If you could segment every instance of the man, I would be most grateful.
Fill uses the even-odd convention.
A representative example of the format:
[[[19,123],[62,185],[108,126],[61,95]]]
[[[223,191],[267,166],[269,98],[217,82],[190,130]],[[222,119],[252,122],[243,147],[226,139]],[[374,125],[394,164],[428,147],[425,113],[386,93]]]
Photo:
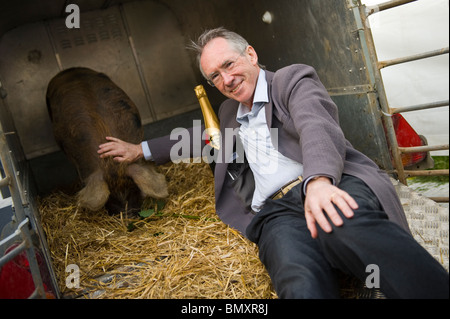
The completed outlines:
[[[339,296],[335,269],[353,274],[364,281],[369,274],[365,270],[374,265],[379,269],[380,288],[388,298],[448,298],[448,273],[410,235],[402,207],[388,176],[364,155],[357,151],[346,141],[338,123],[337,108],[328,95],[313,68],[305,65],[291,65],[274,73],[262,70],[256,51],[239,35],[222,28],[205,31],[195,46],[201,71],[207,80],[229,99],[222,104],[218,115],[223,137],[229,129],[239,128],[236,145],[241,141],[254,181],[250,205],[246,205],[236,190],[230,172],[230,158],[235,150],[223,143],[214,172],[216,209],[221,220],[239,230],[258,245],[260,258],[266,267],[279,298],[335,298]],[[177,142],[164,137],[134,145],[112,138],[98,149],[101,156],[114,156],[117,161],[132,161],[143,156],[158,163],[170,162],[170,149]],[[285,183],[289,185],[283,192],[277,192]],[[263,146],[264,152],[257,152]]]

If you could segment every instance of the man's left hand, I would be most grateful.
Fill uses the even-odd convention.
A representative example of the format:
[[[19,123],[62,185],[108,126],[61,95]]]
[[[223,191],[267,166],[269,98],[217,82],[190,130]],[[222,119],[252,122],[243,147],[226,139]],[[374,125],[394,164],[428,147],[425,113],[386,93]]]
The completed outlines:
[[[358,208],[358,205],[354,199],[346,192],[333,185],[328,177],[320,177],[313,180],[309,181],[307,185],[305,203],[304,207],[307,226],[313,238],[317,238],[318,233],[316,223],[320,226],[322,230],[328,233],[332,232],[332,227],[326,217],[326,214],[333,224],[338,227],[343,225],[343,220],[336,210],[335,205],[341,210],[345,217],[352,218],[354,214],[353,210]]]

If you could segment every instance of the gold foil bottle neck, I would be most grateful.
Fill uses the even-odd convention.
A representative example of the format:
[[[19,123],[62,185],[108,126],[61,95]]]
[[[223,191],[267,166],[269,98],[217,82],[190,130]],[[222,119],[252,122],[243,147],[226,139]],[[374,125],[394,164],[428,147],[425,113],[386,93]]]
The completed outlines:
[[[213,148],[220,149],[220,127],[218,119],[210,103],[203,85],[198,85],[194,89],[201,108],[204,119],[205,125],[205,130],[209,137],[210,144]]]
[[[198,100],[199,100],[204,97],[208,98],[207,97],[207,95],[205,90],[203,86],[204,85],[199,85],[194,88],[196,89],[194,89]]]

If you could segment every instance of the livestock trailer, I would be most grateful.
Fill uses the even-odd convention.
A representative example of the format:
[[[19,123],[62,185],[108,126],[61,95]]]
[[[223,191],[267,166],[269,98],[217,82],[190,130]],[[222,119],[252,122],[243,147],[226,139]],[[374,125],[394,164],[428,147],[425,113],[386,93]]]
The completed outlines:
[[[72,183],[77,178],[75,169],[68,161],[55,142],[46,105],[45,94],[48,81],[61,70],[78,66],[88,67],[106,74],[125,91],[138,106],[147,138],[169,134],[174,127],[191,127],[193,119],[202,119],[202,114],[193,88],[203,83],[215,111],[224,99],[215,89],[208,88],[196,65],[194,54],[187,49],[190,39],[196,39],[205,29],[222,26],[242,34],[258,52],[259,60],[269,70],[276,70],[292,63],[303,63],[313,66],[339,109],[341,126],[348,140],[359,150],[366,154],[393,177],[401,196],[408,199],[410,190],[397,182],[406,183],[406,177],[416,173],[402,162],[402,154],[442,149],[449,146],[428,146],[423,143],[409,149],[398,145],[393,119],[394,115],[407,110],[391,109],[386,99],[380,69],[392,64],[448,53],[448,48],[397,61],[378,61],[368,21],[369,15],[414,1],[390,1],[378,6],[366,7],[357,0],[252,0],[248,1],[226,0],[147,0],[143,1],[123,0],[21,0],[0,2],[0,106],[2,161],[5,177],[1,183],[2,188],[10,187],[13,210],[5,210],[15,220],[5,228],[13,228],[1,238],[1,266],[22,253],[26,253],[36,289],[31,297],[46,297],[45,291],[50,290],[55,297],[60,297],[45,236],[41,226],[36,197]],[[448,265],[448,232],[437,249]],[[448,105],[448,101],[439,101],[430,105],[412,106],[422,108]],[[10,244],[21,239],[18,245],[10,249]],[[448,216],[440,221],[448,226]]]

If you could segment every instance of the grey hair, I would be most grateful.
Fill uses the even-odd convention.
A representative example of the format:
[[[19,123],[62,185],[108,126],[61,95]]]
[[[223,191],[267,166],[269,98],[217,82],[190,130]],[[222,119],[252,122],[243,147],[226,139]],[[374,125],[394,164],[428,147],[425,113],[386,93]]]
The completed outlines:
[[[249,44],[245,38],[238,34],[232,31],[227,30],[223,27],[218,27],[218,28],[206,30],[198,38],[197,42],[191,41],[189,48],[193,50],[197,53],[196,60],[198,66],[203,76],[206,78],[208,77],[205,75],[200,63],[201,56],[206,45],[211,41],[216,38],[222,38],[226,39],[232,48],[237,52],[243,52],[248,48]],[[261,68],[265,67],[259,64]]]

